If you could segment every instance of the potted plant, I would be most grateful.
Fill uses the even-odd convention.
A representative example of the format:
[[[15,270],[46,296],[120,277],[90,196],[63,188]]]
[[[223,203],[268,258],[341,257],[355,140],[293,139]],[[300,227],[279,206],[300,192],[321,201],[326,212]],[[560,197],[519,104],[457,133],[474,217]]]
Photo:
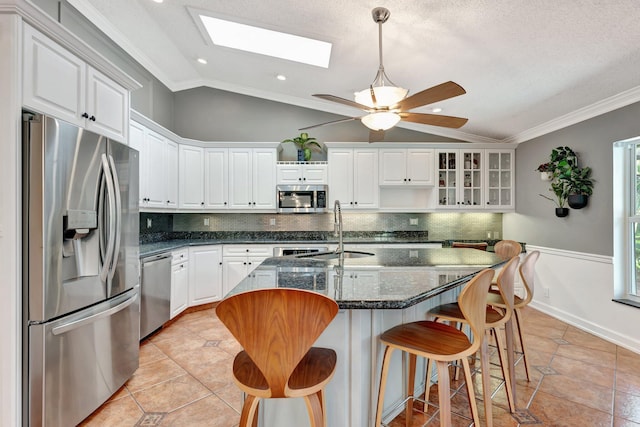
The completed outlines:
[[[569,210],[566,206],[568,198],[569,192],[569,187],[566,181],[558,180],[552,182],[551,187],[549,191],[554,192],[555,198],[549,197],[539,193],[540,196],[549,200],[556,204],[556,208],[555,212],[556,216],[560,217],[564,217],[568,215]]]
[[[310,137],[305,131],[298,136],[294,138],[290,139],[286,139],[281,142],[284,143],[293,143],[297,146],[298,150],[298,161],[310,161],[312,154],[312,150],[323,152],[323,146],[319,144],[314,137]]]
[[[573,168],[570,173],[570,175],[561,177],[561,180],[565,181],[569,189],[568,202],[569,206],[574,209],[581,209],[587,205],[589,196],[592,195],[594,180],[590,177],[591,173],[591,167],[585,167],[583,168]]]
[[[544,163],[540,164],[536,170],[540,172],[541,176],[541,180],[546,181],[550,181],[553,177],[552,163]]]

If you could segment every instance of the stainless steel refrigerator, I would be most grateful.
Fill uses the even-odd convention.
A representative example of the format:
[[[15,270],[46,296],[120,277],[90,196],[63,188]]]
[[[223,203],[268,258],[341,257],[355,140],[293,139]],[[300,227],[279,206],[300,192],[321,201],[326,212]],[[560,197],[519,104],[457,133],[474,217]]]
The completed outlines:
[[[138,152],[108,138],[50,117],[24,112],[23,117],[23,306],[24,330],[23,335],[24,425],[53,427],[77,425],[122,386],[138,367],[139,343],[139,276]]]

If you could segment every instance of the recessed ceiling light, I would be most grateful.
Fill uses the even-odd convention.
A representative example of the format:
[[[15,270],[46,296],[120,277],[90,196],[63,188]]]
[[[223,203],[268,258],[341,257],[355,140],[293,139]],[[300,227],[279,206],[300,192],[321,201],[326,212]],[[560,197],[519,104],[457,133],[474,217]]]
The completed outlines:
[[[206,64],[209,62],[205,59],[203,58],[198,58],[197,61],[198,62],[201,64]]]
[[[332,47],[331,43],[279,32],[202,15],[199,16],[206,30],[213,43],[217,45],[284,59],[326,68],[328,67]]]
[[[433,114],[434,113],[437,113],[442,112],[442,108],[436,107],[432,109]]]
[[[282,75],[283,74],[278,74],[276,77],[277,79],[281,81],[285,81],[286,80],[286,76]]]

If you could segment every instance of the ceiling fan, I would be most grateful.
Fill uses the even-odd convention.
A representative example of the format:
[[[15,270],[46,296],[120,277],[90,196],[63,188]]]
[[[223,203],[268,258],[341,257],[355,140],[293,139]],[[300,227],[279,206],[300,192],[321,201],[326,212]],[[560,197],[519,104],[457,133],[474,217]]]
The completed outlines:
[[[379,25],[379,69],[371,85],[366,89],[355,94],[355,101],[328,94],[312,94],[315,97],[361,109],[367,113],[363,116],[346,118],[305,127],[299,130],[305,130],[317,127],[350,121],[359,120],[370,129],[369,142],[379,141],[384,138],[384,131],[390,129],[400,121],[404,121],[450,128],[458,128],[464,125],[469,119],[457,117],[410,112],[411,109],[452,98],[467,93],[461,86],[451,81],[426,89],[407,97],[408,90],[395,85],[385,74],[382,57],[382,24],[388,20],[390,13],[388,9],[381,7],[377,7],[372,10],[373,21]]]

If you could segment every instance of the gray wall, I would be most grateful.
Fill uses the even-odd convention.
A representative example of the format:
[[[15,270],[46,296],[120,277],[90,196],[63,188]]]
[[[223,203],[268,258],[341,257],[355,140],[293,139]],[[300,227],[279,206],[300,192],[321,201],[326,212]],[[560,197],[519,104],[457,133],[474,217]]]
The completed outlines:
[[[173,93],[150,73],[106,36],[75,9],[65,1],[51,0],[33,0],[33,2],[66,28],[140,83],[143,87],[131,93],[131,107],[164,127],[173,131]]]
[[[205,141],[279,141],[299,135],[299,128],[345,117],[295,106],[206,87],[200,87],[175,93],[174,114],[175,132],[182,137]],[[369,133],[367,128],[358,121],[354,121],[311,129],[307,132],[321,141],[368,141]],[[386,133],[385,141],[432,142],[453,141],[452,139],[413,131],[396,127]]]
[[[534,245],[609,256],[613,256],[612,179],[612,155],[614,142],[640,135],[640,102],[520,144],[516,150],[516,213],[503,215],[503,225],[505,238],[511,238]],[[538,165],[548,161],[551,150],[558,146],[569,146],[579,155],[580,166],[590,166],[593,170],[592,176],[595,180],[594,191],[587,207],[580,210],[571,209],[569,215],[564,218],[557,218],[554,213],[555,205],[550,201],[543,199],[539,194],[553,195],[548,191],[549,183],[540,180],[539,173],[535,171]]]

